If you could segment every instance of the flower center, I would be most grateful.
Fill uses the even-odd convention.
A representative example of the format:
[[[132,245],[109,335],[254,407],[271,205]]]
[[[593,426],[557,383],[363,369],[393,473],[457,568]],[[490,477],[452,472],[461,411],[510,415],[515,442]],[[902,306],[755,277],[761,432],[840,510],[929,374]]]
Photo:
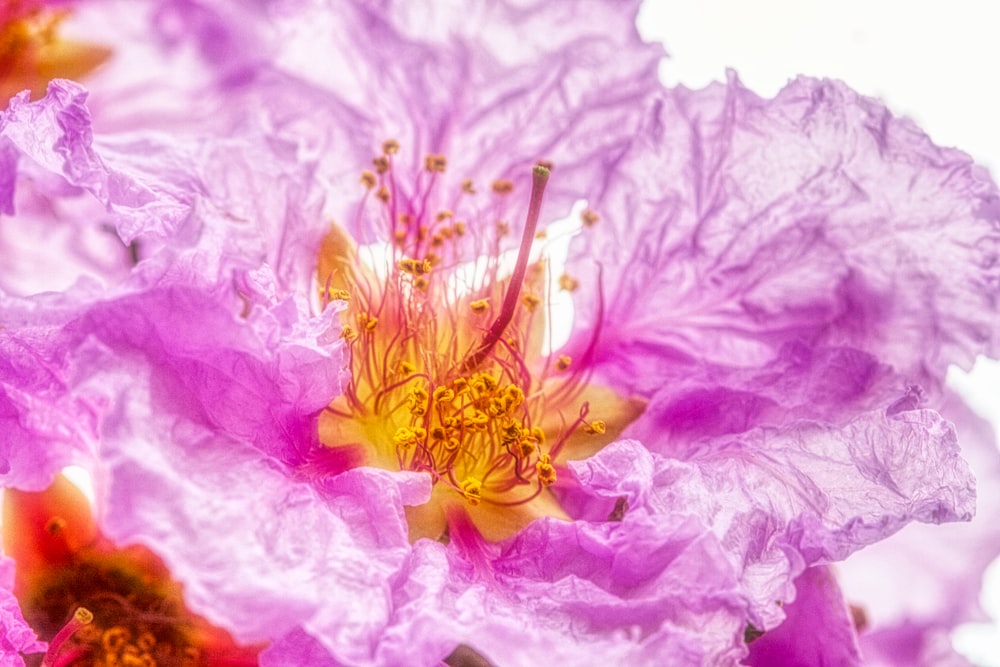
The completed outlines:
[[[445,516],[458,502],[485,536],[500,539],[540,515],[564,515],[547,490],[558,481],[556,462],[573,436],[603,437],[607,429],[604,421],[589,419],[590,407],[583,375],[568,356],[543,352],[543,341],[549,322],[546,261],[532,259],[543,195],[550,168],[540,164],[534,168],[527,215],[512,269],[505,265],[503,249],[511,227],[499,217],[514,186],[509,180],[494,183],[487,203],[477,203],[475,187],[466,179],[452,201],[478,218],[480,224],[463,222],[450,210],[429,211],[447,161],[442,156],[429,156],[410,194],[405,194],[394,172],[395,142],[387,142],[375,163],[377,173],[363,172],[362,181],[369,193],[361,207],[374,210],[391,242],[384,258],[365,261],[339,228],[332,229],[321,252],[319,274],[322,300],[342,306],[343,337],[350,351],[350,379],[342,396],[335,400],[321,418],[320,439],[330,447],[353,446],[363,451],[366,463],[384,468],[427,472],[436,486],[430,507],[410,513],[411,537],[439,537],[446,524]],[[492,216],[494,223],[482,225],[484,216]],[[572,278],[559,283],[572,286]]]

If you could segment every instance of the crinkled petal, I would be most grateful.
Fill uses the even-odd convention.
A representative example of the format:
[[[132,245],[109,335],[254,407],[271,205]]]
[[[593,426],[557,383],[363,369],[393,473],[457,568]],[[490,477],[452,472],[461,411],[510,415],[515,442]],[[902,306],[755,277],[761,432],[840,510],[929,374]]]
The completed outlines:
[[[959,457],[953,428],[931,411],[907,411],[888,418],[881,413],[863,415],[842,430],[810,422],[783,429],[762,429],[690,454],[684,462],[644,451],[636,441],[615,442],[587,461],[569,463],[582,485],[607,498],[606,511],[612,511],[611,497],[624,496],[631,506],[644,503],[654,514],[690,513],[716,532],[738,574],[743,591],[753,603],[749,621],[761,629],[773,628],[783,617],[773,601],[789,598],[792,581],[807,565],[843,559],[860,548],[891,535],[911,521],[935,523],[970,518],[974,510],[973,482],[967,466]],[[642,472],[625,483],[616,483],[616,471]],[[564,503],[572,514],[574,498],[568,497]]]
[[[24,667],[25,664],[20,654],[33,654],[47,651],[46,643],[39,642],[35,633],[24,620],[17,600],[11,592],[14,575],[14,563],[6,557],[0,557],[0,634],[0,667]]]
[[[983,619],[979,603],[984,571],[1000,554],[1000,530],[993,519],[1000,513],[1000,455],[992,428],[968,409],[955,394],[951,394],[944,411],[956,427],[964,458],[968,460],[977,477],[977,515],[970,525],[908,526],[891,538],[860,551],[838,567],[848,601],[864,610],[868,628],[861,636],[865,656],[883,656],[878,660],[891,660],[888,664],[932,665],[945,658],[940,637],[959,623]]]
[[[732,79],[701,91],[673,90],[651,99],[631,145],[621,153],[605,189],[589,200],[602,222],[578,236],[568,267],[582,280],[580,294],[603,293],[603,312],[591,301],[578,300],[576,325],[585,346],[594,325],[602,326],[597,358],[604,374],[624,390],[647,394],[665,378],[687,372],[704,377],[715,367],[763,365],[788,342],[848,346],[868,353],[927,390],[938,390],[948,363],[970,364],[976,352],[997,350],[996,293],[1000,278],[1000,199],[988,175],[960,151],[938,148],[908,120],[894,119],[880,103],[857,95],[839,83],[798,79],[771,101],[759,98]]]

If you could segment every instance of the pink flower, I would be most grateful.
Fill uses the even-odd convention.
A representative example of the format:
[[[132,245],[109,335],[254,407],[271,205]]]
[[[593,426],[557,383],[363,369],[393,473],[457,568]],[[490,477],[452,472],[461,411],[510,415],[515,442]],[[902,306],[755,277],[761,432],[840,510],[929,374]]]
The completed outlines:
[[[773,100],[762,100],[732,79],[702,91],[665,90],[654,80],[659,49],[638,42],[632,10],[593,1],[574,9],[594,19],[572,22],[557,2],[527,10],[502,2],[451,13],[362,3],[336,12],[303,3],[261,31],[275,51],[226,89],[232,107],[207,126],[224,136],[93,135],[82,88],[57,81],[39,103],[17,97],[0,122],[0,152],[14,177],[0,191],[13,223],[73,230],[97,245],[76,247],[67,262],[89,276],[51,294],[32,294],[1,276],[6,322],[0,333],[5,486],[40,490],[68,462],[92,469],[103,530],[116,542],[145,544],[183,581],[189,606],[245,642],[271,641],[261,664],[435,664],[475,652],[501,665],[535,664],[540,656],[570,664],[733,664],[792,651],[782,636],[819,618],[836,634],[810,633],[794,648],[798,656],[858,662],[855,621],[828,567],[909,524],[967,520],[974,512],[973,481],[952,427],[938,412],[944,368],[996,350],[997,188],[963,153],[936,148],[917,128],[838,84],[797,79]],[[582,200],[586,206],[562,276],[536,257],[548,247],[535,235]],[[550,352],[543,346],[551,285],[572,293],[574,314],[568,343]],[[124,242],[117,262],[100,251],[105,224]]]

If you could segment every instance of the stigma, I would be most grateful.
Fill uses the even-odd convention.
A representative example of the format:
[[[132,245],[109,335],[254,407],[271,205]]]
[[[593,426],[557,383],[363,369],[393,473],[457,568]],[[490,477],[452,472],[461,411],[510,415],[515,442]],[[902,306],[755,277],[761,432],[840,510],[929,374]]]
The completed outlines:
[[[342,338],[349,351],[349,381],[342,395],[330,404],[320,420],[320,440],[327,446],[359,449],[366,465],[428,473],[435,487],[430,504],[408,512],[412,537],[442,537],[451,512],[464,511],[487,539],[505,538],[539,516],[565,516],[550,489],[560,484],[559,461],[578,438],[590,438],[592,451],[611,440],[604,421],[591,415],[594,392],[588,387],[586,365],[544,349],[544,338],[552,325],[547,296],[551,283],[547,263],[534,246],[547,235],[539,228],[544,194],[552,166],[541,162],[533,167],[527,200],[516,198],[517,186],[509,179],[497,179],[487,190],[465,177],[451,193],[442,183],[448,160],[442,155],[426,155],[421,172],[404,187],[395,163],[399,144],[390,140],[359,180],[365,193],[358,213],[376,221],[388,243],[382,256],[364,257],[339,227],[333,226],[320,251],[318,278],[321,302],[341,308]],[[527,203],[518,241],[511,238],[511,224],[504,219],[517,205]],[[608,408],[610,392],[602,391],[599,403]]]

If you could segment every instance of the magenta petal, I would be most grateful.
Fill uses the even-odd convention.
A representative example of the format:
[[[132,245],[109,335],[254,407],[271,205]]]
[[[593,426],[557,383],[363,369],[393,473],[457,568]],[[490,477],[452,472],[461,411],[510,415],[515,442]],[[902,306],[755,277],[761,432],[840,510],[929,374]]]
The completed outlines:
[[[750,643],[750,655],[744,664],[762,667],[778,665],[836,665],[846,667],[862,664],[855,630],[851,613],[842,595],[833,572],[826,565],[807,568],[795,581],[795,600],[782,608],[787,617],[782,624]]]

